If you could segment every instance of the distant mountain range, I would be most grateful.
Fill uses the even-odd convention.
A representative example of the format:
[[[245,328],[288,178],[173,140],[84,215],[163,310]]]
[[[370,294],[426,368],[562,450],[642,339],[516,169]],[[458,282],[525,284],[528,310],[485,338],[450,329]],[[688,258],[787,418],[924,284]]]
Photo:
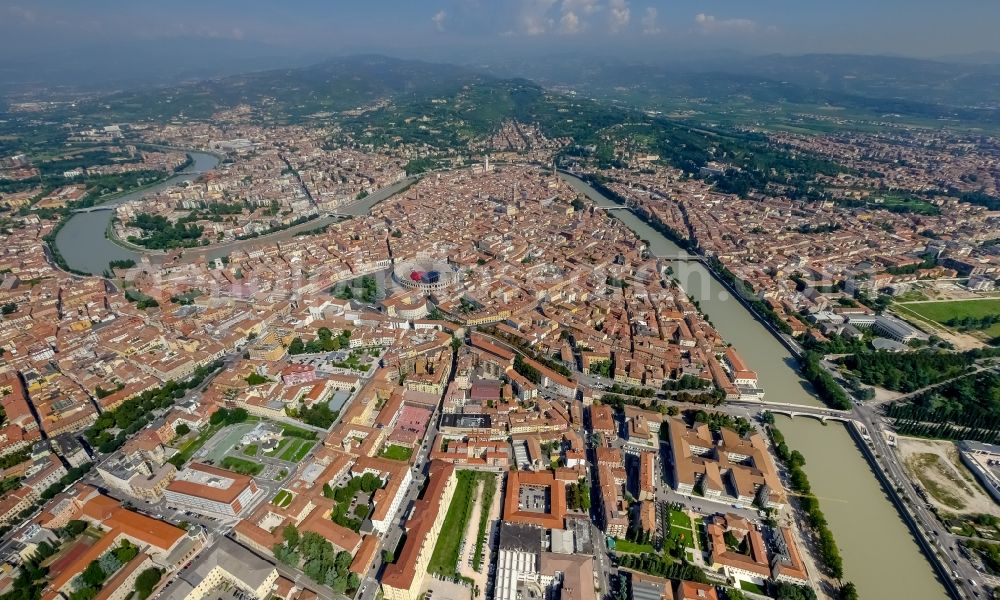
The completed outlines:
[[[862,111],[870,115],[893,114],[930,119],[949,119],[972,123],[1000,124],[1000,65],[943,62],[880,56],[823,55],[708,58],[697,62],[646,64],[568,55],[547,59],[468,66],[407,60],[375,55],[360,55],[332,59],[304,67],[273,69],[116,93],[82,105],[83,112],[102,113],[124,121],[147,118],[205,117],[220,109],[245,103],[263,107],[269,115],[292,121],[310,114],[350,110],[382,98],[399,102],[420,102],[432,96],[451,97],[465,86],[524,78],[539,82],[546,88],[576,91],[587,96],[613,100],[641,109],[656,109],[713,105],[724,111],[728,104],[835,106]]]
[[[58,40],[21,51],[16,55],[0,55],[0,94],[21,93],[41,90],[106,93],[145,86],[168,85],[233,74],[284,67],[302,66],[318,62],[322,57],[314,54],[294,53],[263,44],[239,40],[170,38],[172,39],[111,43],[80,48],[59,47]]]
[[[564,56],[546,60],[490,65],[495,72],[508,73],[513,69],[548,86],[566,86],[582,92],[610,97],[649,107],[700,98],[719,104],[734,98],[764,103],[829,104],[878,112],[889,112],[922,117],[996,121],[1000,103],[1000,64],[960,63],[882,56],[814,54],[798,56],[729,56],[679,62],[638,63],[619,60]]]
[[[325,112],[337,112],[359,107],[379,99],[422,98],[431,94],[452,95],[464,85],[494,78],[465,67],[405,60],[373,55],[361,55],[331,59],[307,67],[269,70],[203,80],[198,82],[116,93],[81,105],[82,112],[94,114],[109,110],[119,120],[181,117],[204,118],[221,109],[247,104],[262,107],[268,114],[288,120],[297,120],[307,115]]]

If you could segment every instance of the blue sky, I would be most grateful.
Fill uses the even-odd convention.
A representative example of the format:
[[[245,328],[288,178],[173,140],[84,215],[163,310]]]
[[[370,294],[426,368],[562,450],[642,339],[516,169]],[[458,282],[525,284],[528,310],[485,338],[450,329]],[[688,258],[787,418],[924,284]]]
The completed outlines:
[[[236,40],[311,53],[378,52],[461,58],[477,52],[570,51],[581,49],[655,57],[713,50],[735,50],[751,53],[802,53],[813,52],[876,53],[928,56],[1000,51],[1000,2],[993,0],[366,0],[214,0],[157,2],[138,0],[0,0],[0,50],[9,56],[44,48],[179,37]]]

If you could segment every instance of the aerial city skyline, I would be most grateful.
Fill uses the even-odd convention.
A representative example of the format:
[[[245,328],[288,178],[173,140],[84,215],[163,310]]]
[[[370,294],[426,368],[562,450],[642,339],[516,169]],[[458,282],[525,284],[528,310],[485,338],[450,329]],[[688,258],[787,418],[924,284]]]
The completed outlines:
[[[0,525],[0,600],[354,600],[727,600],[986,599],[1000,596],[1000,48],[993,30],[1000,8],[987,3],[857,2],[823,5],[722,1],[547,0],[276,4],[260,2],[161,5],[45,0],[0,4]]]

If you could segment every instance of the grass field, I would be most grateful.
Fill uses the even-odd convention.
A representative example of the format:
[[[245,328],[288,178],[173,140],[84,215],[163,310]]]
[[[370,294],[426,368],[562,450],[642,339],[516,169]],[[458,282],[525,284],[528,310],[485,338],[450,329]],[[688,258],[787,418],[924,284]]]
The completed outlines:
[[[290,438],[285,438],[280,440],[276,446],[271,450],[263,452],[263,456],[272,457],[272,458],[277,456],[287,447],[291,440]]]
[[[304,441],[299,447],[293,456],[293,462],[298,462],[302,460],[311,450],[314,446],[316,442],[310,441]]]
[[[295,437],[287,437],[280,440],[274,449],[263,453],[264,456],[290,462],[299,462],[306,456],[316,443],[314,440]]]
[[[312,448],[315,443],[314,441],[297,439],[293,439],[287,446],[278,459],[291,462],[299,462],[305,457]]]
[[[309,440],[315,440],[317,436],[315,432],[285,424],[281,425],[283,436],[290,437],[296,437]]]
[[[178,453],[171,457],[170,462],[179,468],[185,463],[210,439],[222,428],[221,425],[215,425],[207,428],[196,437],[188,441],[180,448]]]
[[[691,530],[692,528],[692,522],[690,517],[684,512],[676,510],[670,510],[670,518],[671,526],[676,526],[684,529]]]
[[[652,545],[646,544],[639,544],[623,539],[615,538],[615,548],[616,552],[636,554],[651,553],[655,553],[655,549]]]
[[[255,444],[251,444],[243,447],[243,453],[248,456],[254,456],[258,453],[259,447]]]
[[[412,448],[396,445],[393,444],[385,447],[380,454],[381,457],[397,461],[408,462],[412,456],[413,452]]]
[[[947,327],[946,322],[954,318],[972,317],[979,318],[989,315],[1000,314],[1000,298],[982,299],[940,302],[902,303],[897,305],[924,318]],[[1000,324],[994,324],[991,328],[980,331],[989,336],[1000,336]]]
[[[250,461],[230,456],[226,456],[221,463],[222,467],[245,475],[254,476],[258,475],[263,469],[263,465]]]
[[[691,519],[686,513],[676,510],[670,510],[670,531],[669,535],[672,537],[678,537],[683,545],[688,547],[695,548],[694,537],[694,531]]]
[[[276,506],[283,508],[287,506],[291,503],[295,496],[286,490],[280,490],[272,500],[271,503]]]
[[[488,538],[487,531],[488,521],[492,503],[496,490],[496,485],[497,481],[495,477],[484,474],[484,485],[481,504],[480,520],[478,524],[478,535],[474,552],[472,565],[474,570],[480,571],[482,564],[485,544]]]
[[[442,525],[441,532],[434,547],[433,553],[427,568],[428,572],[448,578],[454,577],[457,573],[456,567],[458,562],[460,546],[465,532],[475,498],[476,484],[482,475],[472,471],[458,471],[457,476],[457,482],[454,494]]]
[[[748,581],[740,580],[740,589],[753,593],[762,595],[766,595],[765,590],[760,586]]]

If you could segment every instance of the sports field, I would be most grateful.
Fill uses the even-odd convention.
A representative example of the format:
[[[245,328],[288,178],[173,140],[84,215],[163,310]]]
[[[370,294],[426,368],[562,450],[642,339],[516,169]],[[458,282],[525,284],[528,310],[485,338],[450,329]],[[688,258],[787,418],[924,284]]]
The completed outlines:
[[[959,320],[965,318],[978,319],[992,315],[1000,315],[1000,298],[962,300],[935,302],[922,302],[900,303],[896,305],[906,311],[912,312],[919,316],[951,329],[956,329],[948,323],[954,319]],[[969,330],[968,333],[981,332],[990,337],[1000,336],[1000,323],[996,323],[986,329],[978,330]]]

